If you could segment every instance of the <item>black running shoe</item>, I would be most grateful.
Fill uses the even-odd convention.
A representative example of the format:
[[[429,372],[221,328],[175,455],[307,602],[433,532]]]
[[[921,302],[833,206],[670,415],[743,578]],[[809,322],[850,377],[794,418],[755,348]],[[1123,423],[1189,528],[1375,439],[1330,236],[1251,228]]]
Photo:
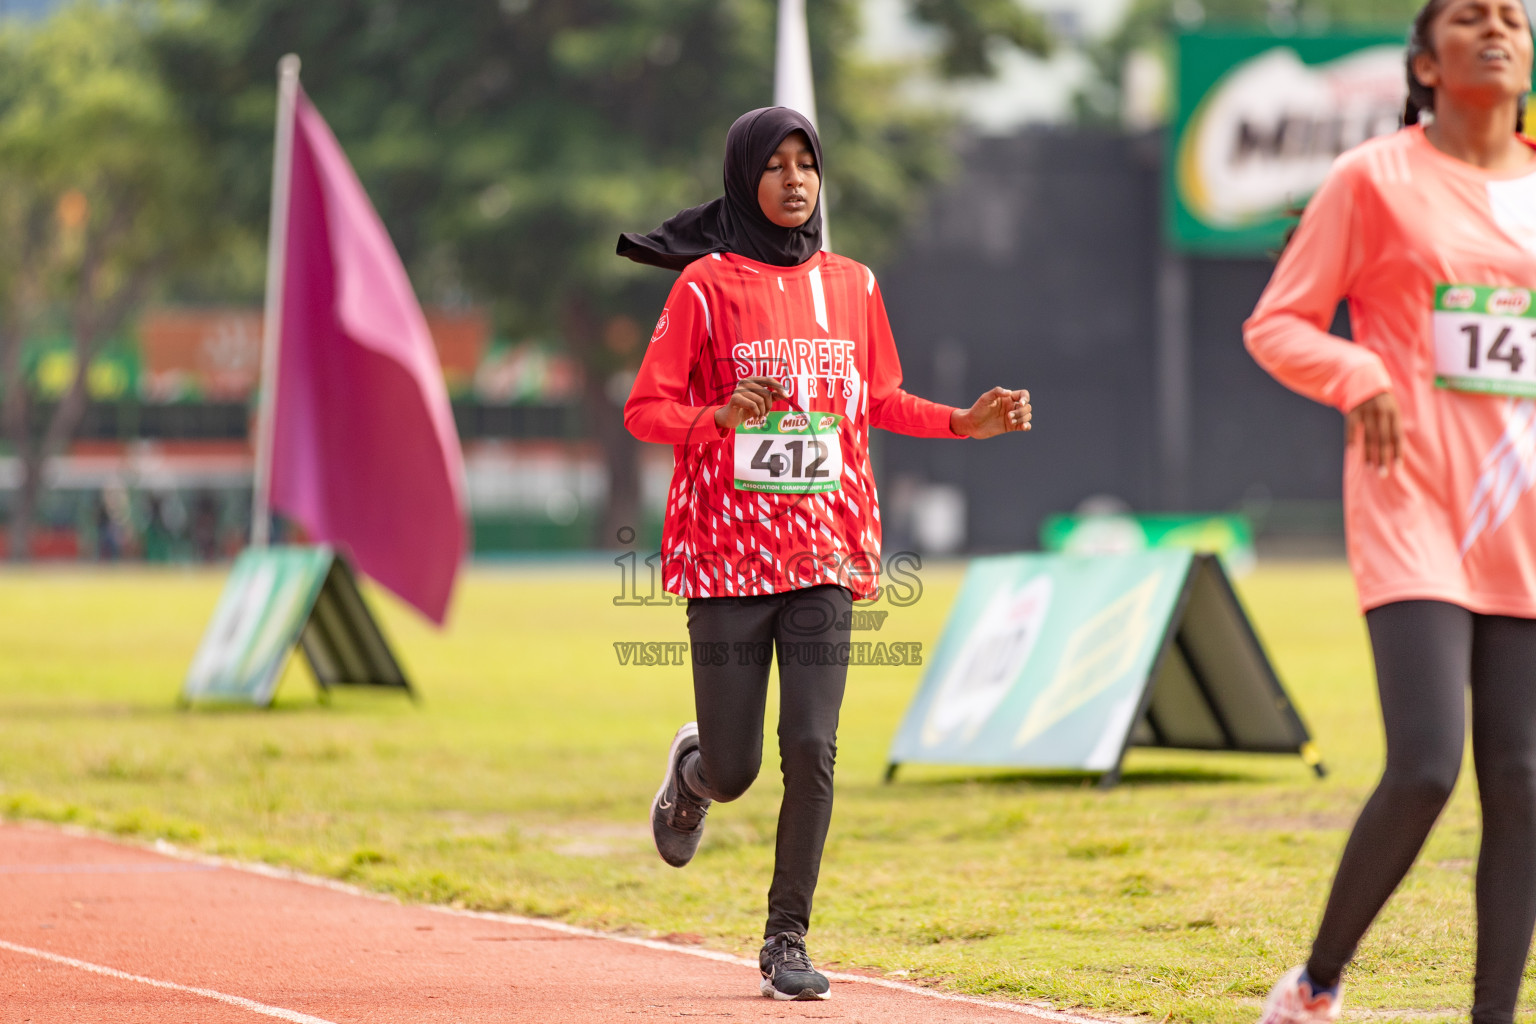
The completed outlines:
[[[696,800],[689,795],[682,783],[680,767],[685,755],[699,747],[697,722],[690,722],[681,727],[676,734],[669,750],[666,773],[651,806],[651,815],[654,841],[660,856],[671,866],[682,868],[692,859],[700,843],[704,818],[712,800]]]
[[[803,936],[792,932],[784,932],[768,940],[760,952],[761,993],[777,1000],[823,1000],[831,998],[828,979],[814,968],[808,956]]]

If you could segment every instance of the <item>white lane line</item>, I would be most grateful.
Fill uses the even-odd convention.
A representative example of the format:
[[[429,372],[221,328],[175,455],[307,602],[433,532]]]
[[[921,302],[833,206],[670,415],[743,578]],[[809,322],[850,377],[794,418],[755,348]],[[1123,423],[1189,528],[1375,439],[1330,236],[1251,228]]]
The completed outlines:
[[[429,911],[546,930],[567,935],[618,943],[756,969],[757,961],[718,951],[583,928],[548,919],[456,908],[434,904],[408,904]],[[895,980],[838,972],[824,972],[830,980],[890,989],[926,999],[974,1005],[1063,1024],[1128,1024],[1136,1019],[1112,1014],[1073,1014],[1029,1002],[1009,1001],[951,993]],[[157,852],[185,862],[208,864],[269,878],[285,880],[399,906],[408,905],[393,897],[336,880],[255,862],[244,862],[189,851],[159,839],[151,847]],[[105,838],[83,830],[79,833],[94,838]]]
[[[133,974],[116,969],[53,953],[0,940],[0,948],[113,978],[195,995],[246,1009],[255,1013],[299,1024],[334,1024],[324,1019],[208,989],[193,987]]]
[[[0,865],[0,875],[23,874],[148,874],[202,872],[218,870],[214,865],[174,863],[144,863],[110,864],[8,864]]]
[[[1139,1019],[1107,1013],[1076,1014],[1029,1002],[1009,1001],[957,994],[889,979],[834,972],[825,976],[838,981],[886,988],[922,998],[973,1005],[1033,1017],[1058,1024],[1134,1024]],[[547,919],[461,909],[431,904],[408,904],[436,912],[542,929],[559,933],[620,943],[756,969],[757,962],[727,953],[582,928]],[[285,880],[404,907],[399,899],[332,879],[265,864],[228,859],[181,848],[160,838],[146,846],[158,853],[185,862],[221,867],[269,878]],[[14,826],[29,827],[124,845],[120,837],[101,835],[79,826],[15,822]]]
[[[682,954],[723,963],[758,969],[758,962],[726,953],[635,937],[595,931],[554,921],[500,913],[465,910],[438,905],[424,904],[422,908],[452,915],[538,928],[573,936],[610,941],[664,952]],[[870,985],[941,1001],[971,1004],[991,1009],[1016,1013],[1062,1024],[1104,1024],[1117,1018],[1080,1016],[1026,1004],[994,1000],[939,991],[893,980],[839,972],[827,971],[823,974],[833,981]],[[310,881],[302,876],[295,880]]]

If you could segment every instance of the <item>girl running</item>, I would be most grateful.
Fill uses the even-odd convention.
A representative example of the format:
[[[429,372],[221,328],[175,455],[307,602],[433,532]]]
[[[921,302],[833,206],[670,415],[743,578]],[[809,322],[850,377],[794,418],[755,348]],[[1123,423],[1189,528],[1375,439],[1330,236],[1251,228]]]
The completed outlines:
[[[1510,1024],[1536,918],[1536,501],[1529,497],[1536,473],[1536,153],[1517,133],[1531,79],[1533,43],[1526,14],[1519,0],[1430,0],[1415,19],[1407,53],[1409,95],[1404,129],[1342,155],[1309,205],[1246,329],[1247,348],[1281,383],[1346,413],[1347,444],[1344,489],[1348,551],[1373,648],[1387,743],[1385,770],[1346,845],[1308,961],[1279,980],[1263,1010],[1266,1024],[1330,1021],[1340,1014],[1340,976],[1367,929],[1414,861],[1459,776],[1470,690],[1472,743],[1484,829],[1476,876],[1477,946],[1473,1024]],[[1349,300],[1354,345],[1326,333],[1341,298]]]
[[[624,412],[627,426],[639,440],[674,444],[675,468],[665,507],[662,577],[666,591],[687,598],[697,720],[677,730],[651,811],[655,844],[665,862],[680,868],[695,854],[710,803],[734,800],[746,792],[760,770],[769,664],[777,656],[780,683],[779,744],[784,786],[761,964],[761,993],[780,1000],[829,998],[828,980],[811,965],[804,942],[831,812],[836,729],[846,680],[851,602],[877,596],[881,527],[867,444],[873,426],[917,436],[983,438],[1031,428],[1028,393],[996,387],[965,411],[927,401],[901,390],[901,371],[878,285],[867,267],[821,249],[819,198],[823,165],[816,132],[804,117],[785,107],[752,110],[733,123],[726,140],[724,197],[675,215],[650,235],[621,235],[618,254],[681,272],[661,315]]]

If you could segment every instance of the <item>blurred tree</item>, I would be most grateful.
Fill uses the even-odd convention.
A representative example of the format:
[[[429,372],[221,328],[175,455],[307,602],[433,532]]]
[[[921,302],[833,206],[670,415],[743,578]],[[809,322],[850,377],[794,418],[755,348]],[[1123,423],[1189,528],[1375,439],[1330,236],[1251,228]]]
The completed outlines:
[[[1280,32],[1339,30],[1401,30],[1406,41],[1409,24],[1425,0],[1133,0],[1118,30],[1086,51],[1093,68],[1092,78],[1075,100],[1080,121],[1121,125],[1126,61],[1138,52],[1149,51],[1163,55],[1172,36],[1178,31],[1206,27],[1258,27]]]
[[[7,21],[0,28],[0,233],[7,241],[0,249],[0,425],[22,471],[10,524],[11,557],[29,557],[36,509],[44,488],[46,460],[63,450],[78,428],[85,409],[87,373],[92,358],[163,275],[218,245],[221,232],[207,214],[215,193],[196,140],[155,73],[144,43],[159,9],[129,3],[103,4],[80,2],[41,22]],[[74,341],[74,369],[68,388],[51,408],[36,408],[24,376],[23,343],[43,326],[58,328]]]
[[[724,133],[737,114],[770,102],[776,5],[769,0],[466,0],[451,7],[405,0],[211,0],[204,22],[158,39],[163,66],[203,131],[222,142],[221,188],[248,226],[265,224],[275,64],[289,50],[304,58],[303,84],[337,134],[385,221],[424,300],[436,303],[475,302],[490,305],[499,329],[513,336],[557,338],[582,362],[591,435],[602,444],[610,477],[607,513],[595,541],[611,545],[620,526],[639,526],[639,445],[623,428],[621,407],[671,277],[613,256],[620,230],[648,230],[677,210],[719,194]],[[827,193],[840,251],[877,264],[946,162],[947,125],[897,99],[900,69],[870,66],[856,57],[858,0],[814,0],[809,6],[820,123],[828,162]],[[1010,0],[911,0],[918,16],[941,30],[943,68],[954,74],[987,74],[998,46],[1044,53],[1047,41],[1039,22]]]
[[[1012,0],[911,0],[912,13],[918,21],[939,29],[944,40],[939,57],[939,68],[949,77],[991,76],[997,72],[995,57],[1001,44],[1010,44],[1027,53],[1042,55],[1050,50],[1050,41],[1042,20]]]

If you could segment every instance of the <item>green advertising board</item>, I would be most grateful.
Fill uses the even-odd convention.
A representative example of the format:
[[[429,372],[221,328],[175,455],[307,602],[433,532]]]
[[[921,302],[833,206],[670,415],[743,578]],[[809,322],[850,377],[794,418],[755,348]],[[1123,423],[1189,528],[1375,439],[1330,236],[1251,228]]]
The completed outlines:
[[[1252,527],[1246,516],[1230,513],[1197,515],[1185,514],[1059,514],[1048,517],[1040,528],[1041,547],[1046,551],[1080,555],[1121,554],[1165,547],[1180,548],[1219,556],[1228,575],[1241,576],[1251,570],[1256,561]]]
[[[921,685],[892,743],[888,778],[900,764],[919,763],[1077,770],[1116,780],[1127,748],[1138,746],[1298,754],[1320,772],[1320,760],[1215,557],[1175,548],[1124,555],[1087,556],[1020,554],[976,559],[970,566]]]
[[[137,395],[142,375],[142,361],[136,347],[131,341],[119,338],[103,343],[92,357],[86,373],[86,394],[90,399],[100,402],[120,401]],[[23,375],[39,398],[49,401],[59,400],[72,386],[77,371],[78,355],[74,341],[66,337],[51,337],[29,341],[22,352]]]
[[[275,546],[245,549],[237,559],[183,684],[182,699],[186,704],[213,702],[270,706],[283,671],[295,646],[302,647],[321,691],[336,685],[379,686],[411,693],[410,685],[362,598],[350,567],[333,549],[323,546]]]
[[[1276,36],[1262,33],[1200,32],[1183,34],[1177,39],[1173,118],[1167,144],[1164,213],[1166,238],[1174,249],[1194,254],[1218,256],[1261,256],[1278,250],[1299,209],[1321,184],[1336,156],[1370,138],[1398,130],[1406,94],[1404,59],[1405,33]]]

